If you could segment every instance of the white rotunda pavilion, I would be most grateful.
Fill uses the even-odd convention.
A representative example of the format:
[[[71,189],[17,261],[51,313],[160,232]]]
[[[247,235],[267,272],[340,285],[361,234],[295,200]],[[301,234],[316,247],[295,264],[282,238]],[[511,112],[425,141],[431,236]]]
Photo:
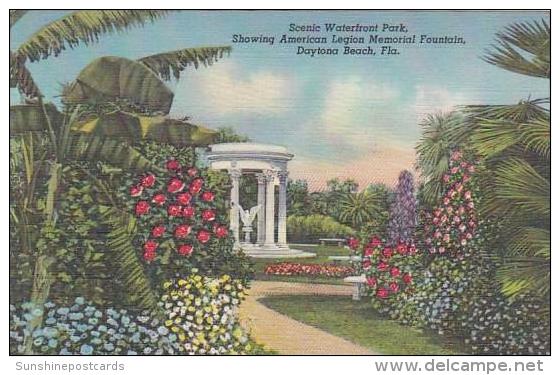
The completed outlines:
[[[294,156],[285,147],[267,144],[249,143],[224,143],[209,146],[211,150],[205,155],[210,168],[218,170],[227,170],[230,176],[232,185],[230,199],[231,199],[230,226],[235,238],[235,246],[242,249],[248,256],[264,258],[299,257],[311,257],[315,254],[289,248],[287,243],[286,210],[288,163]],[[244,241],[240,241],[239,210],[239,182],[242,174],[253,174],[257,176],[258,191],[256,211],[257,225],[256,243],[250,243],[250,235],[246,236]],[[277,223],[275,223],[275,189],[278,185],[278,204]],[[243,232],[252,231],[250,227],[244,226]],[[245,221],[249,211],[247,207],[243,207],[246,211]]]

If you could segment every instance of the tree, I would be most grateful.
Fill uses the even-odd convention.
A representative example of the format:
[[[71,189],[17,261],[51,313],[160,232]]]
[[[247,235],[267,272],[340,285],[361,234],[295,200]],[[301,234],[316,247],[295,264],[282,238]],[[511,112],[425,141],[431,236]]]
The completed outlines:
[[[29,104],[10,107],[10,132],[21,151],[25,177],[24,190],[14,195],[18,197],[10,209],[11,222],[18,226],[19,242],[23,249],[34,254],[35,261],[31,301],[37,306],[42,306],[48,297],[50,285],[49,267],[55,260],[48,250],[40,251],[37,245],[40,236],[48,236],[56,229],[56,215],[60,181],[65,169],[75,161],[111,164],[121,169],[141,171],[158,168],[140,154],[132,145],[139,139],[155,139],[180,145],[205,144],[215,136],[213,132],[182,121],[165,118],[174,96],[160,79],[169,80],[172,74],[177,80],[181,71],[190,66],[209,65],[229,51],[230,47],[210,47],[187,49],[144,57],[138,61],[107,57],[96,60],[81,72],[79,78],[64,90],[65,109],[60,113],[54,105],[44,103],[42,94],[24,64],[59,55],[66,47],[73,48],[81,44],[95,43],[100,35],[128,29],[162,17],[167,12],[136,10],[76,11],[40,29],[16,50],[10,52],[10,87],[16,87]],[[107,224],[114,229],[111,233],[117,235],[114,244],[128,241],[126,231],[115,232],[119,228],[130,228],[130,221],[115,221],[115,215],[110,215]],[[14,25],[27,11],[10,11],[10,28]],[[129,74],[127,82],[107,77],[111,71],[121,73],[125,71]],[[28,328],[31,332],[42,322],[39,315]],[[92,183],[109,192],[102,180],[92,179]],[[31,337],[25,343],[28,353],[31,349]],[[13,152],[10,158],[18,158]]]
[[[467,118],[467,125],[450,133],[459,142],[468,141],[482,162],[483,178],[479,178],[481,185],[481,215],[502,222],[503,258],[498,273],[503,291],[507,296],[516,297],[528,293],[548,300],[550,291],[550,124],[549,98],[533,100],[523,100],[514,105],[492,105],[468,106],[464,108]],[[499,67],[519,74],[550,79],[550,25],[544,21],[516,23],[497,34],[497,44],[484,56],[484,60]]]
[[[310,203],[311,205],[307,181],[303,180],[293,180],[289,179],[287,187],[287,216],[305,216],[311,214]]]

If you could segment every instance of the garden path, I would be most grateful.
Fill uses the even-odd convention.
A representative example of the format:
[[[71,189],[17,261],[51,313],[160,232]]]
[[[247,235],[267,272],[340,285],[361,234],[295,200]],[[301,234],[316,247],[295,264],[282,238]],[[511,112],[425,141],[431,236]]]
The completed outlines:
[[[352,291],[352,286],[340,285],[316,284],[266,281],[253,281],[247,299],[241,304],[240,313],[241,322],[255,340],[269,349],[275,350],[280,354],[292,355],[296,354],[305,355],[327,355],[332,354],[359,355],[371,355],[378,354],[351,342],[295,320],[266,307],[258,300],[264,297],[274,295],[346,295],[350,298]]]

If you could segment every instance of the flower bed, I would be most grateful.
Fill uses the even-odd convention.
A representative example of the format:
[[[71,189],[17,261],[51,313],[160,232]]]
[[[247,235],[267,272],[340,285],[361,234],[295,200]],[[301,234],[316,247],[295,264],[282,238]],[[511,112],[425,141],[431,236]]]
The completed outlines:
[[[349,266],[344,266],[321,264],[312,264],[296,263],[285,262],[281,263],[270,264],[265,267],[264,271],[267,275],[290,276],[300,276],[323,277],[328,277],[337,278],[349,276],[355,274],[354,268]]]
[[[33,337],[33,350],[35,354],[68,355],[137,355],[188,354],[246,354],[252,351],[252,346],[238,322],[236,308],[244,297],[244,288],[242,284],[226,275],[216,279],[207,278],[193,272],[188,277],[166,282],[164,286],[165,291],[159,304],[160,312],[135,314],[123,309],[117,310],[112,308],[102,309],[78,296],[72,306],[60,306],[48,301],[42,309],[29,303],[18,306],[10,305],[10,354],[24,354],[23,344],[29,321],[39,316],[43,316],[43,326],[31,333]]]

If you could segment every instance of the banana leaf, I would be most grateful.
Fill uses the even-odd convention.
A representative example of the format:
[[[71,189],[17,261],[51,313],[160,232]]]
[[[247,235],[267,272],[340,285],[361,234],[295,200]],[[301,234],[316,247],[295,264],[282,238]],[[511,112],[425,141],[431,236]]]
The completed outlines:
[[[73,130],[113,139],[118,139],[131,144],[135,144],[143,140],[150,140],[158,142],[171,144],[177,147],[188,147],[205,146],[214,142],[218,134],[217,132],[211,129],[189,123],[185,121],[170,118],[163,116],[143,116],[120,111],[117,111],[86,120],[76,125]]]
[[[27,132],[42,132],[48,130],[47,121],[42,107],[38,104],[26,104],[24,105],[18,105],[10,106],[10,134],[11,136]],[[63,116],[57,109],[55,105],[51,103],[47,103],[45,106],[45,111],[47,112],[53,128],[57,129],[62,122]]]
[[[85,103],[94,104],[102,102],[110,102],[119,99],[123,99],[148,111],[168,114],[173,100],[173,93],[154,72],[143,64],[139,62],[119,57],[106,56],[97,59],[85,67],[74,81],[64,90],[64,102],[72,104],[81,104]]]

